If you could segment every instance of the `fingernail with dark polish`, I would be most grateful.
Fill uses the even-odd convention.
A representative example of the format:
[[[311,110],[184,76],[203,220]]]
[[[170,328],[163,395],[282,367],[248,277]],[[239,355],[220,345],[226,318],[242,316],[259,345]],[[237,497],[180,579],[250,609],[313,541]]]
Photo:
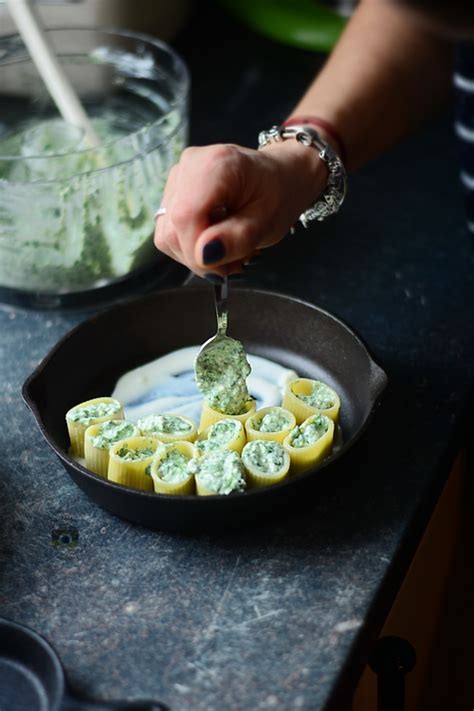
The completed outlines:
[[[216,285],[220,285],[223,284],[224,280],[222,277],[217,274],[211,273],[206,273],[203,277],[211,283]]]
[[[225,255],[225,248],[224,244],[221,239],[215,238],[206,244],[203,249],[202,254],[202,259],[204,264],[211,264],[222,260]]]

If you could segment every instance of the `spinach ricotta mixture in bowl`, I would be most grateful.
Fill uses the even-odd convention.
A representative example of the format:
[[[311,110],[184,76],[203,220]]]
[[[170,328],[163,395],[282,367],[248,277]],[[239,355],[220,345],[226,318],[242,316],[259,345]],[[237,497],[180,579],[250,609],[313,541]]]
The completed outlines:
[[[278,474],[282,469],[286,463],[288,456],[283,447],[278,443],[271,440],[255,440],[245,445],[242,455],[242,461],[247,469],[255,471],[256,470],[264,474]]]
[[[247,386],[246,380],[251,370],[244,348],[240,342],[227,337],[221,337],[202,350],[197,357],[195,370],[196,382],[206,401],[211,408],[221,413],[229,415],[240,415],[245,413],[250,396]]]
[[[91,440],[92,446],[99,449],[109,449],[111,445],[123,439],[137,435],[137,427],[131,423],[124,420],[110,420],[101,425],[98,430],[96,435]]]
[[[241,459],[237,452],[224,449],[220,449],[211,452],[200,458],[191,460],[189,467],[189,472],[195,474],[197,487],[206,493],[219,494],[227,495],[235,491],[243,491],[245,488],[244,468]]]
[[[299,425],[292,430],[290,434],[289,441],[290,445],[295,448],[303,448],[309,446],[321,438],[328,430],[329,425],[328,418],[324,415],[317,415],[312,418],[303,425]]]
[[[107,417],[120,411],[121,409],[121,404],[117,401],[113,401],[111,402],[102,402],[83,406],[79,406],[68,412],[67,417],[71,422],[76,422],[87,426],[93,423],[98,418]]]

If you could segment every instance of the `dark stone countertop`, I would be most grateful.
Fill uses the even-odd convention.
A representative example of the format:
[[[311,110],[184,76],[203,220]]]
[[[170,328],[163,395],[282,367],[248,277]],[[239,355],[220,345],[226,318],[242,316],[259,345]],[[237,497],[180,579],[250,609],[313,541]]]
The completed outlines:
[[[474,370],[473,312],[474,278],[472,248],[465,233],[457,185],[455,148],[447,117],[441,118],[353,178],[349,198],[339,217],[287,240],[268,252],[244,283],[289,293],[312,301],[343,318],[362,336],[377,361],[387,370],[392,384],[367,433],[347,463],[346,473],[326,489],[308,513],[256,529],[210,536],[187,537],[149,531],[120,520],[92,504],[71,481],[42,438],[19,395],[23,381],[58,338],[87,314],[28,311],[0,305],[0,444],[0,614],[33,627],[55,645],[73,685],[95,697],[155,697],[168,703],[173,711],[216,711],[240,709],[342,709],[392,602],[447,475],[453,457],[465,436]],[[204,9],[176,44],[191,64],[194,81],[193,141],[224,140],[254,144],[257,131],[283,118],[322,59],[315,55],[273,45],[224,20],[220,37],[210,25]],[[80,531],[77,547],[52,546],[51,530],[72,526]]]

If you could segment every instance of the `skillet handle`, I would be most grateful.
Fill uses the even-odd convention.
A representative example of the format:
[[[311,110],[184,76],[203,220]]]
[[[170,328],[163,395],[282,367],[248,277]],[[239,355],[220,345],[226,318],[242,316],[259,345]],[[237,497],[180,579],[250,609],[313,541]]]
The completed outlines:
[[[370,367],[369,386],[369,394],[374,403],[379,399],[388,382],[388,378],[384,370],[371,359]]]
[[[168,707],[160,702],[150,700],[122,701],[118,700],[112,701],[103,701],[84,699],[70,695],[65,698],[61,707],[61,711],[170,711]]]

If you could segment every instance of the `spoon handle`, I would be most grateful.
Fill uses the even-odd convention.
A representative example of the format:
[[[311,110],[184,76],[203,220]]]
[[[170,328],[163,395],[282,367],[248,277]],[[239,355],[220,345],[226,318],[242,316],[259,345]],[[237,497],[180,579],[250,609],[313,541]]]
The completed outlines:
[[[222,284],[220,285],[215,285],[214,290],[216,314],[217,318],[217,333],[221,336],[225,336],[227,331],[228,317],[228,280],[226,275]]]
[[[89,147],[98,147],[100,142],[79,98],[75,90],[55,52],[48,35],[43,29],[37,9],[30,0],[7,0],[8,7],[34,63],[54,102],[65,121],[82,129]]]

